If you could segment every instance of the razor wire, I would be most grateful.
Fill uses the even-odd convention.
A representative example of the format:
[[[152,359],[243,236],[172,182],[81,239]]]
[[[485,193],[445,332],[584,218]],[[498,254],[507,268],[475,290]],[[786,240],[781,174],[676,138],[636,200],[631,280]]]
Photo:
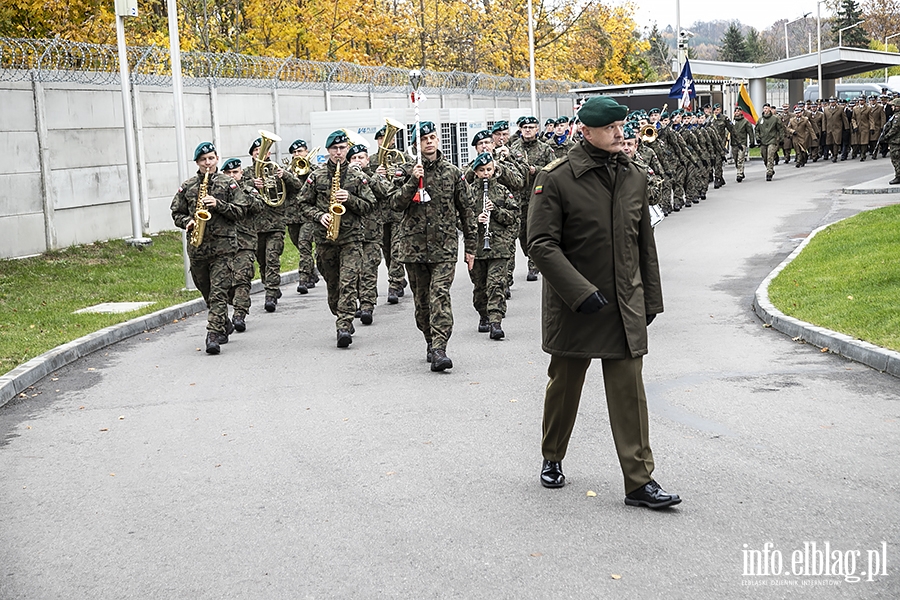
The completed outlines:
[[[398,67],[361,65],[347,62],[322,62],[231,53],[217,53],[186,51],[180,56],[184,86],[248,87],[292,89],[316,89],[406,93],[409,88],[408,70]],[[47,39],[0,38],[0,81],[29,81],[85,83],[99,85],[119,84],[119,62],[117,46],[68,41],[58,38]],[[445,72],[425,70],[423,91],[434,93],[444,90],[465,90],[469,93],[493,96],[521,96],[530,94],[529,79],[455,71]],[[156,46],[129,46],[127,52],[131,80],[136,85],[166,86],[171,84],[171,62],[168,48]],[[552,80],[536,80],[536,93],[539,97],[565,95],[573,88],[588,85],[584,83]]]

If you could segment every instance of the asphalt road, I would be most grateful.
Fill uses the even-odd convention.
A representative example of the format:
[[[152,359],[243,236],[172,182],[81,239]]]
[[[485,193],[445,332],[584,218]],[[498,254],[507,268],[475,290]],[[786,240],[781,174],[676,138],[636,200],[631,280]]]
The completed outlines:
[[[700,205],[672,216],[657,228],[666,310],[650,328],[650,353],[644,361],[658,481],[685,499],[679,507],[659,512],[627,507],[607,421],[599,364],[589,371],[581,412],[564,466],[569,486],[547,491],[538,482],[541,409],[548,357],[540,351],[540,284],[526,283],[521,259],[501,343],[477,332],[468,278],[461,267],[454,285],[455,330],[447,351],[457,366],[444,374],[430,373],[408,294],[398,306],[378,305],[373,326],[359,326],[350,349],[337,350],[323,285],[300,297],[289,285],[274,315],[254,308],[245,334],[235,334],[217,358],[202,353],[205,319],[196,316],[110,347],[61,370],[0,411],[0,599],[147,598],[223,599],[316,598],[900,598],[897,445],[900,414],[897,379],[797,342],[762,326],[750,308],[757,285],[812,228],[894,199],[894,195],[841,196],[838,189],[886,174],[890,161],[778,167],[775,182],[765,183],[760,161],[751,162],[741,185],[726,166],[728,185]],[[813,558],[828,542],[829,574],[817,575]]]

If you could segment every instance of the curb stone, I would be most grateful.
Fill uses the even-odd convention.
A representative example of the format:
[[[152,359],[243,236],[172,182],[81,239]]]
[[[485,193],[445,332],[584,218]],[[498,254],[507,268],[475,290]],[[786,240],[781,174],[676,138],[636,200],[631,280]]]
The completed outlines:
[[[753,308],[759,318],[773,328],[787,335],[865,365],[882,372],[886,372],[896,377],[900,377],[900,353],[877,346],[850,336],[808,323],[786,315],[776,308],[769,300],[768,289],[772,281],[787,265],[791,263],[817,234],[834,223],[830,223],[816,229],[779,265],[770,273],[757,289],[754,297]]]
[[[203,298],[197,299],[185,302],[96,331],[50,350],[24,363],[0,377],[0,408],[51,373],[91,353],[128,338],[201,312],[207,309]],[[281,273],[281,285],[296,282],[299,278],[299,273]],[[258,278],[251,283],[251,295],[265,290]]]

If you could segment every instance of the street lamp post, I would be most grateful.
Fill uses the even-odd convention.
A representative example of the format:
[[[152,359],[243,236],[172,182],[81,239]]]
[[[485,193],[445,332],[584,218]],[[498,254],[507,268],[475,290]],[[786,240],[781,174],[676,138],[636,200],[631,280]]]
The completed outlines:
[[[885,46],[884,51],[888,53],[888,48],[887,44],[888,40],[894,37],[900,36],[900,33],[896,33],[885,37],[885,41],[884,42]],[[888,67],[885,67],[885,83],[887,83],[888,77]]]
[[[839,48],[842,47],[842,32],[853,28],[860,25],[866,21],[862,20],[852,25],[839,29]]]
[[[791,21],[786,22],[784,26],[784,34],[785,44],[786,58],[790,58],[789,54],[788,31],[788,25],[798,21],[806,19],[812,13],[807,13]]]
[[[818,70],[817,74],[818,82],[818,100],[824,99],[823,98],[822,62],[821,55],[821,16],[820,12],[821,4],[827,0],[817,0],[817,54]]]

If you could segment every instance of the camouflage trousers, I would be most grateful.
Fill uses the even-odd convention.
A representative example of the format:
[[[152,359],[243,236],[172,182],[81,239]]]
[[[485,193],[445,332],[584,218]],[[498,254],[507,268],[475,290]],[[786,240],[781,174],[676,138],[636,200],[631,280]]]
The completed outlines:
[[[673,177],[671,178],[672,192],[673,193],[672,208],[680,208],[684,205],[685,193],[685,186],[686,170],[677,165],[671,170]]]
[[[468,272],[473,285],[473,305],[479,316],[488,318],[490,323],[500,323],[505,316],[506,308],[506,279],[507,259],[503,258],[493,259],[475,259],[473,268]]]
[[[673,189],[671,180],[663,177],[660,189],[659,205],[663,208],[665,212],[671,211],[672,207]]]
[[[336,318],[336,330],[349,330],[356,312],[359,296],[358,290],[360,273],[363,261],[362,246],[361,242],[350,242],[342,244],[325,244],[317,245],[317,262],[318,268],[327,286],[327,297],[329,309]]]
[[[743,147],[736,145],[732,145],[732,157],[734,161],[736,172],[736,176],[744,177],[745,151]]]
[[[760,145],[761,156],[766,167],[766,173],[768,177],[774,175],[774,163],[779,147],[776,143],[765,145]]]
[[[293,244],[298,250],[299,254],[298,273],[300,282],[306,282],[314,280],[315,261],[313,247],[314,232],[316,225],[313,223],[292,223],[287,226],[289,236]]]
[[[280,261],[284,246],[284,231],[275,231],[273,232],[258,232],[257,261],[259,265],[260,277],[265,288],[267,297],[275,297],[281,285],[281,266]]]
[[[378,242],[362,242],[361,246],[362,260],[359,273],[358,292],[360,309],[372,311],[377,303],[377,281],[378,271],[381,260],[381,244]]]
[[[225,334],[225,325],[228,319],[228,297],[233,281],[233,269],[234,253],[226,254],[204,259],[191,259],[190,271],[194,284],[201,293],[208,306],[208,319],[207,330]]]
[[[714,181],[719,182],[724,181],[723,168],[723,158],[722,154],[717,151],[715,153],[713,169]]]
[[[890,155],[890,159],[895,173],[894,178],[900,178],[900,146],[891,145],[889,151]]]
[[[384,256],[384,260],[388,270],[388,280],[389,288],[398,290],[402,290],[406,288],[408,284],[403,263],[397,259],[400,248],[400,244],[397,224],[389,222],[384,224],[384,232],[381,247]]]
[[[254,273],[254,268],[255,254],[253,250],[245,249],[241,249],[235,253],[233,263],[233,285],[229,294],[231,302],[234,307],[235,314],[241,313],[245,315],[250,312],[251,300],[250,295],[251,283]]]
[[[446,349],[447,343],[452,334],[453,318],[450,291],[456,272],[456,262],[441,262],[437,263],[405,263],[414,300],[416,326],[423,334],[427,343],[435,349]]]
[[[686,167],[685,184],[685,198],[691,200],[699,198],[700,194],[705,192],[705,190],[708,185],[708,177],[703,169],[702,162],[699,168],[692,163],[688,162]]]

